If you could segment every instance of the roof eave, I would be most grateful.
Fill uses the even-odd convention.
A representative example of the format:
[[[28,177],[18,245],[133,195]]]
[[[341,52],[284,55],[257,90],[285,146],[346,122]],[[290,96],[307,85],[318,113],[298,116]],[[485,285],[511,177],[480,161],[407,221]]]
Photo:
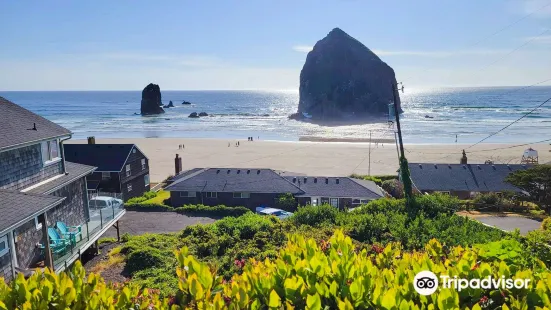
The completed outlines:
[[[43,141],[47,141],[53,139],[63,138],[68,137],[66,138],[71,138],[73,133],[69,131],[69,133],[67,134],[60,135],[44,138],[26,142],[7,146],[3,147],[0,147],[0,152],[2,152],[20,148],[36,144]]]
[[[3,235],[8,232],[20,226],[30,220],[58,205],[62,203],[66,198],[67,197],[59,197],[59,198],[56,202],[52,203],[39,211],[36,212],[26,217],[12,225],[0,231],[0,235]]]

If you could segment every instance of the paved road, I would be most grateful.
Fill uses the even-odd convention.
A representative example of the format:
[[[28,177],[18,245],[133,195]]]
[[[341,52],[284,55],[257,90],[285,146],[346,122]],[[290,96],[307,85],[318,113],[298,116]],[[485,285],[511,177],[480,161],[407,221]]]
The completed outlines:
[[[484,216],[480,217],[476,217],[476,220],[489,225],[494,226],[503,230],[508,231],[512,231],[516,228],[520,229],[521,234],[525,235],[529,232],[540,228],[541,222],[527,218],[519,216],[510,216],[506,217],[498,216]]]
[[[147,233],[161,233],[178,232],[188,226],[201,223],[212,223],[217,219],[206,217],[191,217],[172,212],[148,212],[126,211],[126,213],[119,222],[120,224],[120,233],[121,235],[127,232],[132,235],[139,235]],[[112,226],[104,235],[103,237],[116,237],[116,229]]]

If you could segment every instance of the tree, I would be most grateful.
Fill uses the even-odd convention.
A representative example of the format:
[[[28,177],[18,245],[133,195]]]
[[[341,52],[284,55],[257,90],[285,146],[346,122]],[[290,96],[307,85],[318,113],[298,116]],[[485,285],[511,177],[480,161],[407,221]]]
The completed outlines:
[[[295,211],[297,208],[297,202],[292,194],[288,193],[284,194],[281,194],[277,199],[277,205],[280,209],[288,211]]]
[[[537,165],[526,170],[519,170],[512,173],[505,179],[505,181],[525,191],[529,194],[529,200],[541,203],[549,213],[551,206],[551,165]]]

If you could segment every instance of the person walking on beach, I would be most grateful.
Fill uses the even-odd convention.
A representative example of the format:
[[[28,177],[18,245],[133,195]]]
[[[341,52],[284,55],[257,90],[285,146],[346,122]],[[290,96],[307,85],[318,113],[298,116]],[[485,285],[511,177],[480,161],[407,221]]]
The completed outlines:
[[[179,149],[182,149],[182,145],[179,145]]]

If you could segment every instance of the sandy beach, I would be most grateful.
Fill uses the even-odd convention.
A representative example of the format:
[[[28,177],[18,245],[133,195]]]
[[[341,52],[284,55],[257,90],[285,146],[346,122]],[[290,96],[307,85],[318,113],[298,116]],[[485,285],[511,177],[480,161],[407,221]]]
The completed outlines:
[[[371,165],[369,159],[369,143],[337,142],[288,142],[256,140],[251,142],[246,139],[239,140],[239,146],[234,146],[238,140],[218,139],[162,138],[95,139],[97,144],[105,143],[136,144],[149,158],[152,182],[159,182],[174,173],[174,158],[177,153],[182,157],[183,169],[203,167],[269,168],[314,176],[347,176],[353,173],[366,174],[370,171],[371,175],[395,174],[398,167],[396,144],[387,142],[371,144]],[[531,147],[539,151],[539,163],[551,162],[551,146],[547,144],[537,144],[515,147],[511,144],[480,144],[466,150],[469,163],[482,163],[489,158],[496,163],[519,163],[525,149]],[[405,144],[408,162],[441,163],[459,163],[461,150],[470,146],[459,144]],[[86,140],[70,140],[65,143],[86,143]],[[185,149],[179,149],[180,144],[184,145]]]

